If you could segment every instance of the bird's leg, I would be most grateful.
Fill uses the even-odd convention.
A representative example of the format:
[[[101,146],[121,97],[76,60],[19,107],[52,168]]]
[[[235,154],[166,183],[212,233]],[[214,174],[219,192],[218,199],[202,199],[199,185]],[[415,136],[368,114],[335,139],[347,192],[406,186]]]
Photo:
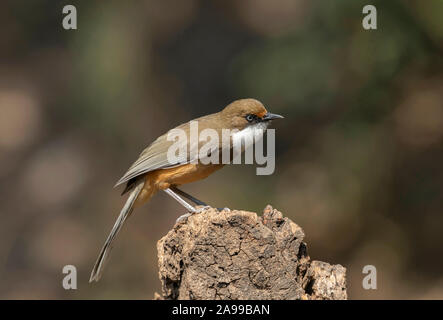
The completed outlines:
[[[178,194],[179,194],[184,197],[198,205],[204,206],[204,208],[212,208],[204,202],[200,200],[181,190],[174,186],[169,189],[171,189]],[[225,207],[223,208],[217,208],[218,211],[222,211],[224,210],[229,212],[231,211],[229,208]]]
[[[184,197],[198,205],[200,205],[205,207],[209,207],[206,203],[198,199],[183,191],[174,186],[170,188],[178,194]]]
[[[177,201],[188,210],[188,212],[192,213],[196,213],[197,211],[196,209],[184,200],[177,194],[169,188],[162,190],[165,192]]]
[[[170,188],[169,188],[162,190],[164,191],[173,198],[186,208],[189,212],[179,217],[176,221],[176,223],[181,222],[179,221],[185,220],[191,215],[195,213],[198,213],[208,208],[208,206],[205,206],[201,208],[197,209],[192,206],[184,200]]]

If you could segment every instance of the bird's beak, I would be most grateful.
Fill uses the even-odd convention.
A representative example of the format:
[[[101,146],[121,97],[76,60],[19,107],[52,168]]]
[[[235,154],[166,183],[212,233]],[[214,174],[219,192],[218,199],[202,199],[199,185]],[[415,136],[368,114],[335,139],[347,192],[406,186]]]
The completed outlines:
[[[284,118],[284,117],[280,115],[267,112],[263,117],[262,119],[263,121],[267,121],[275,119],[280,119]]]

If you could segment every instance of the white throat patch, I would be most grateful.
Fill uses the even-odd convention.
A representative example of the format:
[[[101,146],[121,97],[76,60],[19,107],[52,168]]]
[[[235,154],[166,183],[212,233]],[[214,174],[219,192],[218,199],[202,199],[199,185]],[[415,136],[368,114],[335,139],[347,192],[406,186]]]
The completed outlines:
[[[264,133],[268,126],[269,122],[260,122],[253,125],[250,125],[243,129],[232,134],[232,142],[234,146],[244,144],[244,147],[242,147],[242,150],[249,147],[256,142],[263,138]]]

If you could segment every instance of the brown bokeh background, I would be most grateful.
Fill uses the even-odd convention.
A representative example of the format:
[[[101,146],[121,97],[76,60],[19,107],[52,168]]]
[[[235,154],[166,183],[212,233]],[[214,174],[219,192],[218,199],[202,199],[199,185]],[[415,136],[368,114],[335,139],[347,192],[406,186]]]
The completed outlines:
[[[97,284],[87,284],[92,265],[125,199],[112,187],[147,144],[170,128],[198,116],[215,112],[236,98],[253,97],[262,101],[270,111],[285,115],[285,120],[275,123],[277,146],[276,172],[270,176],[256,176],[254,166],[230,166],[202,181],[183,188],[214,205],[260,212],[269,202],[304,228],[311,258],[344,265],[348,270],[349,297],[353,299],[394,298],[443,298],[443,2],[439,0],[413,1],[372,1],[378,10],[378,31],[365,31],[362,27],[362,9],[367,1],[249,0],[238,1],[168,0],[125,1],[10,1],[0,3],[0,297],[8,299],[152,298],[159,287],[155,242],[169,230],[183,209],[163,192],[134,214],[121,232],[102,280]],[[63,5],[75,4],[78,15],[78,30],[65,31],[61,26]],[[78,290],[64,291],[62,268],[71,263],[78,269]],[[362,289],[363,266],[376,265],[378,273],[378,290]]]

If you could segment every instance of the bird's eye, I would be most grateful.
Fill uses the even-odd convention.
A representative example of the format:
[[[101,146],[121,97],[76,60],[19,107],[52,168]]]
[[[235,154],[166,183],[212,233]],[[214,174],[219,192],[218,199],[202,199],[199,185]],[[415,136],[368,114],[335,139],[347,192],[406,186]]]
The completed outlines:
[[[245,115],[247,116],[245,117],[248,122],[251,122],[255,120],[255,115],[251,114],[247,114],[249,115]]]

